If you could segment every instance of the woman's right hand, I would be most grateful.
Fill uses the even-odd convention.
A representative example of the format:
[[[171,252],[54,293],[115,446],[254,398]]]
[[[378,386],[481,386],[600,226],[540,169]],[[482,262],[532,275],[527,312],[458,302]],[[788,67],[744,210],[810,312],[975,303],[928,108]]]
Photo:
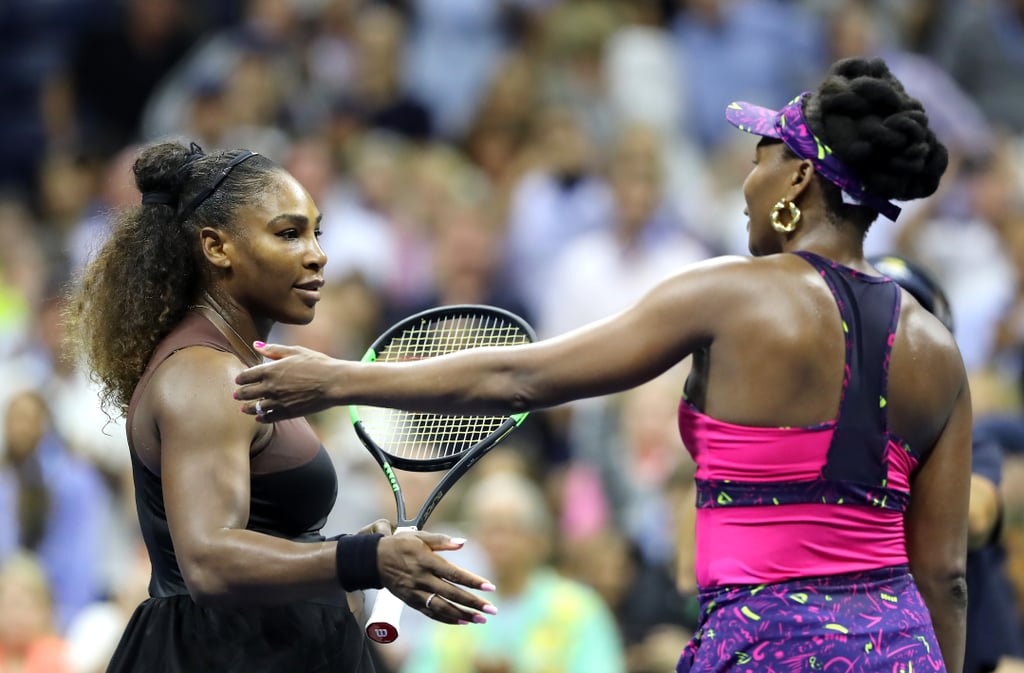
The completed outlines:
[[[483,623],[487,620],[480,613],[497,614],[493,604],[461,587],[494,592],[494,585],[487,580],[448,561],[435,552],[460,550],[466,540],[423,531],[408,531],[381,538],[378,548],[378,567],[383,586],[408,605],[434,620],[450,624],[469,622]],[[427,606],[427,599],[436,594]]]
[[[270,361],[248,368],[236,376],[235,399],[244,402],[242,409],[243,413],[255,416],[258,421],[268,423],[307,415],[329,408],[333,403],[327,394],[327,385],[330,379],[329,368],[337,361],[324,354],[304,347],[254,343],[254,347],[259,354]]]

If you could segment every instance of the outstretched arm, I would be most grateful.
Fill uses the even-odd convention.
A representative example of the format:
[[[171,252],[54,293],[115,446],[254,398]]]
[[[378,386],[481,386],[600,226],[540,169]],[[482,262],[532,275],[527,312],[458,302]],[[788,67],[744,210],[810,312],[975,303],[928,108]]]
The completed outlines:
[[[576,399],[619,392],[657,376],[712,339],[728,317],[742,313],[742,304],[751,301],[751,261],[744,258],[720,258],[694,265],[658,285],[634,306],[610,317],[560,336],[524,346],[471,349],[434,358],[404,363],[363,363],[335,360],[301,347],[267,346],[261,352],[277,361],[248,369],[237,377],[236,398],[245,402],[243,412],[257,416],[257,400],[264,422],[306,414],[332,406],[353,403],[439,413],[511,413],[556,405]]]

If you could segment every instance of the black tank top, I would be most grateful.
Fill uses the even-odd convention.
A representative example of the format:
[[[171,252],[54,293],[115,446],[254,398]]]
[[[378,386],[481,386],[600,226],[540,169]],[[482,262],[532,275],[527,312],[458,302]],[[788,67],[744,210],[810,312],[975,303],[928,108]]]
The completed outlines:
[[[315,542],[325,540],[320,531],[336,500],[338,485],[336,472],[330,459],[310,425],[304,418],[274,422],[271,441],[250,461],[250,514],[246,529],[291,540]],[[188,593],[178,565],[167,521],[160,476],[150,469],[137,452],[132,430],[137,403],[155,371],[172,354],[184,348],[200,346],[238,355],[217,328],[203,316],[189,312],[182,321],[157,347],[133,394],[127,413],[127,435],[132,464],[136,504],[142,534],[152,565],[152,574],[149,590],[152,597],[163,597]],[[158,455],[145,458],[160,460]]]

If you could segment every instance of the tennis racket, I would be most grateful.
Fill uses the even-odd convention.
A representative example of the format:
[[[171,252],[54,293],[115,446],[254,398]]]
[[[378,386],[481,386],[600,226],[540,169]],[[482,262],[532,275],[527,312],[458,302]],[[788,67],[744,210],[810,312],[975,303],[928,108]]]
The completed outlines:
[[[441,499],[469,469],[525,420],[527,412],[507,416],[449,415],[415,412],[371,406],[351,405],[349,409],[356,434],[381,467],[393,492],[397,515],[397,532],[421,529]],[[530,325],[513,313],[488,305],[450,305],[426,310],[403,319],[378,337],[362,358],[362,362],[396,362],[425,359],[476,347],[520,345],[535,341],[536,337]],[[398,637],[400,617],[405,603],[384,588],[378,593],[366,626],[367,637],[379,643],[391,643]],[[408,518],[402,489],[393,469],[421,472],[447,471],[434,487],[414,517]]]

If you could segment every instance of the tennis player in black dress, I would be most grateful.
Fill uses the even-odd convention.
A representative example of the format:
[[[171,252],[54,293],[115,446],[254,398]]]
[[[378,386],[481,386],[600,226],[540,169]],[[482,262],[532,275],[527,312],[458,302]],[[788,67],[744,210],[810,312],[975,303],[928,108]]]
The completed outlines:
[[[319,531],[335,502],[339,485],[331,460],[304,418],[267,425],[254,422],[232,398],[234,376],[261,360],[248,343],[266,337],[275,322],[304,324],[313,319],[326,258],[318,243],[320,213],[304,188],[291,175],[266,158],[248,151],[205,153],[196,146],[165,143],[144,149],[133,168],[142,203],[118,215],[112,235],[72,288],[66,317],[71,338],[100,385],[108,411],[125,415],[140,525],[152,565],[150,597],[134,612],[108,670],[145,673],[373,671],[365,636],[348,607],[346,591],[385,587],[427,616],[448,624],[482,622],[494,606],[462,587],[491,590],[489,582],[446,561],[434,551],[459,549],[463,541],[425,532],[392,536],[388,522],[380,520],[360,533],[326,541]]]

